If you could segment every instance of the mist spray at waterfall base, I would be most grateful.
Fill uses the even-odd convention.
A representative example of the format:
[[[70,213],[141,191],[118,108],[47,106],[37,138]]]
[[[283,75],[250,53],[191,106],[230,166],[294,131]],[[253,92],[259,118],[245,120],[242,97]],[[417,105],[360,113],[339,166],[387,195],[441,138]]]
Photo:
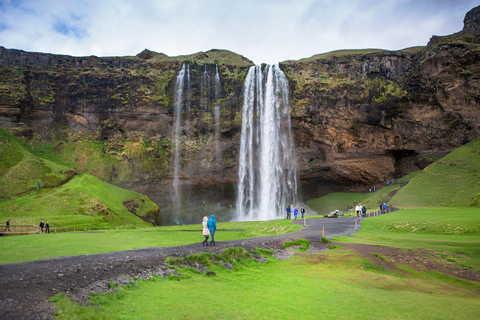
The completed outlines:
[[[288,83],[284,74],[277,65],[267,65],[263,68],[257,65],[250,68],[244,84],[244,100],[242,110],[242,124],[236,209],[236,220],[265,220],[283,217],[286,206],[293,204],[298,205],[298,176],[289,111]]]

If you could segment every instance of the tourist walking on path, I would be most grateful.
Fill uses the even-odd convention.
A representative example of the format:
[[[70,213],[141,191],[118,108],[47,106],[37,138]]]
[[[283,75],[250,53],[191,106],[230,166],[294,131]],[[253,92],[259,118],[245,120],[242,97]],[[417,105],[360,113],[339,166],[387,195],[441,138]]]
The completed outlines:
[[[45,233],[49,233],[49,222],[47,221],[45,225]]]
[[[297,218],[298,212],[298,208],[296,207],[295,206],[294,211],[295,221]]]
[[[291,210],[290,206],[287,206],[286,211],[286,219],[290,219],[291,211]]]
[[[387,207],[386,203],[383,203],[382,209],[383,207],[383,213],[385,214],[386,213],[386,209]]]
[[[304,218],[305,212],[305,211],[304,207],[301,207],[301,212],[302,218]]]
[[[214,235],[216,230],[216,225],[215,216],[212,214],[210,218],[207,222],[207,226],[211,236],[210,245],[216,246],[214,239]]]
[[[365,217],[366,217],[366,213],[367,209],[365,205],[363,205],[362,208],[362,216]]]
[[[40,226],[41,230],[41,233],[44,233],[44,227],[45,225],[43,220],[42,220],[39,226]]]
[[[7,219],[6,224],[5,232],[6,231],[10,231],[10,224],[9,219]]]
[[[203,226],[203,231],[204,241],[202,242],[203,246],[208,246],[208,241],[210,234],[210,232],[208,228],[208,217],[204,215],[202,224]]]

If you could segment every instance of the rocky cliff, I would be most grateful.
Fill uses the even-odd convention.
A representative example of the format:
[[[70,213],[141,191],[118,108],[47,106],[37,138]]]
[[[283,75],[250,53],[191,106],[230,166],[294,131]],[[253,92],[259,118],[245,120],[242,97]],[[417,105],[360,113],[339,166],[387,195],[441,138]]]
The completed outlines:
[[[252,62],[241,56],[225,50],[213,50],[186,56],[172,57],[146,50],[134,57],[75,57],[27,52],[0,47],[0,125],[30,141],[42,154],[70,164],[80,173],[88,172],[114,184],[146,193],[157,203],[166,206],[171,183],[171,163],[175,80],[183,62],[189,65],[191,77],[184,100],[185,107],[181,131],[182,166],[181,183],[200,198],[225,199],[232,203],[237,175],[239,137],[244,78]],[[480,64],[479,7],[466,14],[464,29],[457,34],[443,37],[434,36],[427,45],[398,51],[370,50],[346,50],[327,53],[296,61],[284,61],[280,66],[289,79],[292,119],[303,192],[306,198],[339,189],[362,190],[424,167],[439,157],[480,135]],[[213,103],[219,103],[221,108],[220,145],[222,152],[222,162],[214,161],[214,132]],[[215,99],[213,81],[217,66],[221,82],[219,100]]]

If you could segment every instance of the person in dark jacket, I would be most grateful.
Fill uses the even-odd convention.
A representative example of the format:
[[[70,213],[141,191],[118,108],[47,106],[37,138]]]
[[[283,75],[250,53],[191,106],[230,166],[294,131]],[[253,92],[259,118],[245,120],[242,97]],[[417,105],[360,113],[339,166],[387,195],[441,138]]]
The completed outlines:
[[[215,216],[212,214],[210,218],[207,223],[208,230],[210,231],[211,239],[209,243],[210,246],[216,246],[214,239],[214,235],[216,230],[216,225]]]
[[[5,231],[10,231],[10,225],[9,218],[6,222],[6,226]]]
[[[49,233],[49,222],[47,221],[45,225],[45,233]]]
[[[39,226],[40,226],[41,230],[41,233],[44,233],[44,227],[45,225],[43,220],[42,220]]]
[[[365,205],[363,205],[362,208],[362,216],[365,217],[366,217],[366,213],[367,209]]]
[[[304,218],[305,212],[305,210],[302,206],[301,208],[301,212],[302,218]]]

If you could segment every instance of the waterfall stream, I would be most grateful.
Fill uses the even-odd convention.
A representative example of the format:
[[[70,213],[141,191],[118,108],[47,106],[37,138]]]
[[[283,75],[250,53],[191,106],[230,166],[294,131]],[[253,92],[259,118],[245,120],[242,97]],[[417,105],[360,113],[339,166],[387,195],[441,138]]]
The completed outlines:
[[[214,89],[215,99],[214,114],[215,136],[214,134],[215,156],[215,160],[220,163],[221,160],[220,136],[220,120],[221,112],[219,99],[220,97],[220,78],[218,70],[218,65],[216,65],[216,71],[214,81]]]
[[[261,66],[256,65],[250,68],[244,84],[244,100],[242,110],[242,126],[239,165],[239,175],[236,206],[237,220],[265,220],[282,217],[287,204],[298,204],[298,178],[289,111],[288,83],[284,74],[277,65],[266,65],[263,71]]]
[[[186,71],[185,63],[181,65],[183,66],[177,76],[175,84],[174,107],[174,132],[173,132],[175,148],[174,153],[174,169],[173,190],[174,194],[172,199],[174,206],[179,206],[181,201],[181,195],[179,183],[180,163],[180,140],[181,128],[183,105],[183,95],[184,79]],[[189,79],[189,74],[186,78]],[[187,67],[189,71],[189,67],[187,66]]]

